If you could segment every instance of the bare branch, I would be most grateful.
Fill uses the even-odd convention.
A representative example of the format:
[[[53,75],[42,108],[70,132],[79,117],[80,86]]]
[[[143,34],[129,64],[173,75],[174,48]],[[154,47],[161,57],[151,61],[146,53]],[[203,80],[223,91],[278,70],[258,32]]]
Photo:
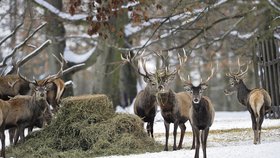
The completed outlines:
[[[80,63],[82,64],[78,64],[68,68],[64,70],[63,70],[62,74],[65,75],[75,70],[79,69],[84,66],[85,66],[85,63]]]
[[[32,52],[26,56],[21,60],[17,62],[16,66],[19,67],[23,65],[32,58],[39,54],[41,52],[50,44],[51,44],[51,40],[48,40],[46,41],[40,46]]]
[[[47,23],[43,23],[43,24],[39,26],[39,27],[35,29],[35,31],[31,34],[22,42],[16,46],[8,56],[13,56],[19,48],[20,48],[27,43],[28,40],[31,39],[31,36],[32,38],[35,34],[37,32],[44,27]],[[8,58],[5,58],[0,65],[3,65],[7,62]]]
[[[8,35],[3,39],[0,41],[0,46],[8,39],[15,34],[19,27],[20,28],[23,24],[24,23],[19,23],[21,24],[17,25],[15,29]]]

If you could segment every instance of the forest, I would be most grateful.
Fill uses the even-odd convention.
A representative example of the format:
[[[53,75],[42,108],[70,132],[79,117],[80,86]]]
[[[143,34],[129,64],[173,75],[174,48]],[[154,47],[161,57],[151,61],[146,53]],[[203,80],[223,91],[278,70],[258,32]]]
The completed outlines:
[[[139,0],[110,0],[106,1],[96,0],[12,0],[8,1],[0,1],[0,26],[1,32],[0,37],[2,41],[0,45],[0,61],[2,61],[13,52],[13,56],[6,61],[7,65],[13,65],[38,48],[43,47],[38,54],[20,67],[20,71],[29,78],[40,79],[57,72],[60,65],[52,55],[59,57],[61,53],[66,62],[64,69],[78,64],[85,63],[70,73],[63,76],[64,81],[72,81],[73,85],[65,90],[65,96],[89,94],[106,94],[113,102],[114,106],[126,107],[131,105],[137,93],[145,87],[145,83],[132,64],[121,59],[128,54],[136,55],[144,52],[148,71],[153,72],[164,63],[155,54],[160,54],[166,58],[166,64],[170,66],[170,69],[174,69],[179,65],[178,54],[183,55],[185,51],[188,57],[182,68],[182,74],[186,79],[189,75],[193,82],[197,82],[208,77],[211,73],[211,66],[215,69],[213,76],[209,82],[207,93],[214,103],[216,111],[234,111],[244,110],[244,106],[240,106],[235,96],[225,96],[223,91],[225,86],[229,84],[228,80],[225,76],[229,72],[237,71],[239,60],[241,67],[249,66],[245,81],[249,87],[258,87],[263,86],[259,83],[255,57],[260,53],[259,46],[261,42],[269,40],[274,44],[270,46],[279,59],[280,19],[279,15],[280,9],[280,3],[274,0],[257,0],[253,1],[241,0],[236,1],[226,0]],[[177,75],[171,86],[173,90],[178,92],[183,90],[181,80]],[[2,75],[11,68],[7,66],[0,69]],[[4,39],[13,32],[12,36],[5,40]]]

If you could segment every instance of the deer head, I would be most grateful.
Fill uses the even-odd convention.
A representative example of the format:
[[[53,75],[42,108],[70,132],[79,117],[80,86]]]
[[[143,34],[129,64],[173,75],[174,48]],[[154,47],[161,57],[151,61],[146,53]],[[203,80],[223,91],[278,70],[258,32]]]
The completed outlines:
[[[46,100],[47,96],[47,92],[50,88],[51,86],[50,84],[46,84],[42,85],[38,84],[38,81],[34,79],[33,81],[32,79],[32,81],[28,79],[24,76],[20,74],[19,69],[18,72],[19,77],[29,83],[29,86],[36,101]]]
[[[211,65],[211,73],[207,79],[203,81],[202,78],[200,84],[196,86],[192,83],[189,76],[187,80],[184,78],[180,72],[178,73],[180,77],[180,78],[183,82],[185,91],[189,92],[191,94],[192,98],[192,102],[196,104],[200,102],[203,92],[208,88],[208,84],[207,84],[209,80],[213,77],[214,71],[214,69]]]
[[[169,91],[169,89],[168,85],[169,85],[171,81],[173,81],[177,73],[180,69],[184,62],[185,63],[187,60],[187,55],[184,49],[183,50],[183,56],[181,56],[178,52],[178,57],[179,63],[173,71],[170,70],[170,65],[168,65],[166,64],[166,60],[162,55],[155,52],[158,57],[162,60],[163,65],[162,67],[157,69],[155,73],[152,75],[155,77],[157,85],[157,89],[159,93],[165,93]]]
[[[245,70],[241,70],[240,59],[239,57],[238,60],[238,71],[236,72],[231,72],[231,71],[225,75],[229,78],[229,85],[226,86],[224,90],[224,93],[227,95],[229,95],[236,91],[239,86],[239,85],[243,83],[243,78],[246,73],[247,73],[248,69],[248,64],[246,64],[246,66]]]
[[[148,72],[146,64],[146,59],[142,56],[145,52],[145,50],[133,56],[132,53],[133,52],[128,52],[124,57],[123,53],[121,57],[124,62],[130,63],[132,67],[133,67],[135,71],[137,71],[139,75],[143,77],[145,83],[147,83],[147,87],[151,87],[151,89],[155,89],[156,85],[156,80],[155,75],[149,72]],[[143,74],[143,71],[142,73],[140,68],[142,68],[144,72]],[[136,62],[137,60],[137,64]]]

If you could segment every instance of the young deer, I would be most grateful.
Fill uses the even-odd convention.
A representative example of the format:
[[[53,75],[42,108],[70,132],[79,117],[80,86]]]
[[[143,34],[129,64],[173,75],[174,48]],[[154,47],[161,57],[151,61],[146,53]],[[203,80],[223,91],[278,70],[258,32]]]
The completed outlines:
[[[244,82],[243,83],[243,78],[246,73],[248,70],[248,64],[246,65],[246,69],[243,71],[241,70],[240,61],[238,58],[238,70],[236,73],[230,72],[225,76],[229,77],[229,79],[230,83],[231,84],[224,88],[224,94],[229,95],[236,91],[237,91],[237,95],[238,101],[242,104],[247,107],[248,111],[250,112],[252,124],[252,128],[254,132],[254,144],[260,144],[261,142],[261,128],[264,118],[265,112],[271,109],[271,100],[270,96],[266,90],[262,88],[260,88],[248,89]]]
[[[167,151],[168,149],[168,143],[170,123],[174,124],[173,136],[174,136],[173,150],[181,149],[186,128],[185,123],[190,119],[189,112],[191,105],[191,99],[190,95],[185,92],[182,92],[176,93],[172,90],[169,87],[170,82],[174,80],[176,74],[180,67],[179,65],[173,72],[169,72],[169,66],[164,65],[166,66],[165,67],[161,69],[157,69],[155,73],[153,75],[156,80],[157,87],[157,91],[156,98],[161,110],[161,113],[164,119],[165,131],[165,138],[166,136],[164,150]],[[179,126],[181,130],[181,134],[180,139],[178,146],[176,146],[176,140],[177,130],[178,126]],[[178,57],[179,55],[180,66],[182,63],[187,61],[187,57],[184,50],[184,55],[182,58],[179,54]],[[163,60],[163,64],[165,61],[164,57],[158,54],[157,55]],[[193,140],[192,149],[194,146],[194,142]]]
[[[211,101],[208,97],[202,95],[203,91],[205,91],[208,87],[207,83],[213,75],[214,71],[214,69],[212,69],[212,73],[211,74],[204,82],[202,80],[201,82],[198,86],[194,86],[190,80],[186,80],[180,75],[181,80],[184,82],[184,87],[187,92],[191,95],[192,101],[192,105],[190,111],[189,110],[190,119],[195,137],[195,158],[199,158],[199,153],[200,143],[202,143],[203,155],[204,158],[208,157],[207,156],[206,153],[207,141],[209,130],[214,121],[215,111]],[[202,131],[201,133],[199,132]]]
[[[132,58],[130,53],[128,53],[126,57],[122,56],[122,60],[128,62],[132,65],[135,70],[137,69],[138,74],[142,76],[147,84],[145,88],[138,93],[135,99],[134,106],[134,113],[141,118],[143,122],[147,122],[146,128],[148,135],[152,137],[153,139],[153,131],[154,119],[156,115],[157,106],[156,101],[156,95],[155,97],[156,91],[156,86],[154,77],[149,72],[148,74],[145,64],[143,68],[145,72],[145,74],[141,72],[139,68],[140,64],[140,62],[138,62],[138,66],[136,67],[134,63],[134,62],[136,55]],[[140,53],[143,54],[144,52]]]

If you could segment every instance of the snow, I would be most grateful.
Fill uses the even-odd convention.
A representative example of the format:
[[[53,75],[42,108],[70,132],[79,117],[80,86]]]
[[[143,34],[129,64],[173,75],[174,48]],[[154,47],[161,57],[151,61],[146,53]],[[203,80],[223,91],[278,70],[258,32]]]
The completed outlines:
[[[251,141],[247,142],[244,140],[240,140],[241,142],[244,141],[243,143],[229,143],[226,145],[219,145],[213,146],[214,142],[208,142],[209,147],[207,149],[207,156],[210,158],[238,158],[236,157],[245,158],[253,158],[251,157],[260,158],[276,158],[280,155],[280,151],[279,149],[280,145],[280,141],[278,139],[275,141],[262,141],[262,144],[258,145],[254,145]],[[241,129],[251,129],[251,120],[250,115],[248,111],[242,111],[240,112],[216,112],[215,119],[213,124],[210,130],[218,130]],[[157,157],[164,158],[194,158],[195,150],[185,149],[176,151],[165,151],[153,153],[136,154],[126,155],[119,155],[103,157],[104,158],[159,158]],[[164,135],[165,131],[162,118],[159,109],[155,119],[154,131],[155,135],[160,134]],[[262,126],[264,128],[276,128],[276,130],[280,131],[280,120],[272,119],[265,119]],[[125,109],[118,107],[116,112],[124,112],[133,113],[133,108],[132,106]],[[187,132],[191,131],[190,123],[186,123],[187,128]],[[170,124],[170,132],[174,131],[173,130],[173,124]],[[279,133],[271,133],[271,135],[275,135],[276,138]],[[200,155],[202,158],[202,149],[200,149]],[[253,132],[249,132],[248,134],[253,135]],[[172,139],[172,134],[170,133],[170,138]],[[171,139],[168,143],[172,143]],[[157,137],[154,138],[158,141]],[[209,136],[212,134],[210,132]],[[219,138],[223,138],[222,136]],[[164,136],[162,139],[164,140]]]
[[[64,53],[64,58],[68,61],[76,63],[82,63],[86,61],[95,51],[96,47],[94,47],[87,52],[83,54],[77,54],[73,52],[69,49],[66,46]]]
[[[252,157],[259,158],[276,158],[279,156],[280,152],[279,150],[280,142],[276,142],[272,143],[265,143],[258,145],[247,145],[237,146],[223,147],[219,147],[207,148],[207,157],[212,158],[254,158]],[[194,156],[195,151],[194,150],[190,150],[186,149],[188,150],[169,151],[165,151],[156,153],[148,153],[136,155],[118,156],[109,156],[106,158],[172,158],[193,158]],[[202,151],[200,151],[200,155],[202,158]]]
[[[61,18],[67,20],[75,21],[78,20],[86,20],[86,17],[89,15],[85,14],[76,14],[72,15],[68,13],[61,12],[61,11],[50,4],[47,1],[43,0],[34,0],[36,3],[42,6],[47,9],[54,14],[55,14]]]

